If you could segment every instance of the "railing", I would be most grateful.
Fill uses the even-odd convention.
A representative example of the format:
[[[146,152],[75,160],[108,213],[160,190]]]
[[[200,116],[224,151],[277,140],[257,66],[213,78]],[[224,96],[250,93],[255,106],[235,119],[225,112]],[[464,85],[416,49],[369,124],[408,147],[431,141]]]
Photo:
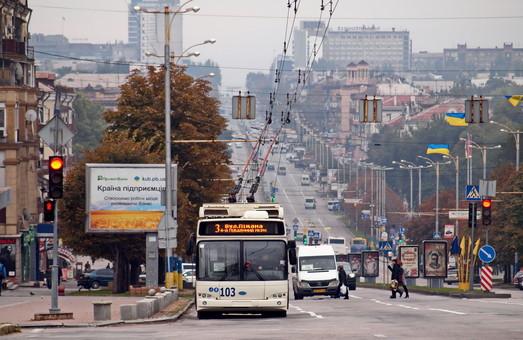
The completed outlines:
[[[30,46],[27,46],[25,42],[21,41],[17,41],[13,39],[3,39],[2,42],[2,53],[9,53],[14,54],[23,55],[30,59],[34,59],[34,47]]]

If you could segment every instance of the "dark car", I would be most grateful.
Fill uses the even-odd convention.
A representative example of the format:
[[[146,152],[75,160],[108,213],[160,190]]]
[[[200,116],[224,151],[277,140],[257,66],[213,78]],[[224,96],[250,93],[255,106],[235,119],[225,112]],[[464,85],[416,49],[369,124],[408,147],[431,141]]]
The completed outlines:
[[[97,289],[103,286],[108,286],[109,282],[113,282],[113,273],[114,275],[113,269],[97,269],[99,270],[94,270],[90,272],[87,272],[81,275],[77,282],[77,286],[81,289],[82,287],[86,289]]]
[[[519,290],[523,290],[523,270],[521,270],[515,274],[513,281],[513,283],[515,287],[521,289]]]
[[[275,168],[274,164],[269,163],[267,166],[267,170],[270,171],[274,171],[275,169]]]

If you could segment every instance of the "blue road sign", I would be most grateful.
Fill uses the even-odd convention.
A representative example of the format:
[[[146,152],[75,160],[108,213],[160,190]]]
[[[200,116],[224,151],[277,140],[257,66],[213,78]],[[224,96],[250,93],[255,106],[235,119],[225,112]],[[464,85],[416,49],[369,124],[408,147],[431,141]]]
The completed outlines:
[[[308,236],[311,237],[313,237],[315,232],[313,231],[315,230],[309,230],[308,232]]]
[[[405,232],[405,229],[402,225],[399,229],[399,233],[402,234],[406,233]]]
[[[294,231],[297,231],[299,227],[298,224],[293,224],[292,228],[293,228]]]
[[[392,243],[391,245],[390,241],[379,241],[379,250],[391,250],[392,248]]]
[[[491,263],[496,257],[496,252],[494,248],[489,245],[485,245],[479,249],[479,259],[484,263]]]
[[[479,185],[467,185],[466,188],[465,197],[467,201],[481,201],[481,196],[479,192]]]

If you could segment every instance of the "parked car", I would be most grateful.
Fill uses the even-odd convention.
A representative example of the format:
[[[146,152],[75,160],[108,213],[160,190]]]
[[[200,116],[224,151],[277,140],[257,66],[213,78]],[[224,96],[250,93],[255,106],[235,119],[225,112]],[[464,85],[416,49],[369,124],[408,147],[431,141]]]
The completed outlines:
[[[443,281],[449,285],[453,285],[451,284],[456,283],[460,280],[458,280],[458,275],[457,268],[455,267],[449,267],[447,273],[447,277]]]
[[[277,175],[280,175],[285,176],[286,174],[286,167],[284,166],[280,166],[277,171]]]
[[[274,164],[270,163],[267,165],[267,170],[270,171],[274,171],[275,169],[275,168]]]
[[[306,197],[304,203],[305,209],[316,209],[316,202],[315,198],[311,197]]]
[[[514,277],[513,282],[516,288],[518,288],[521,290],[523,290],[523,270],[520,270],[520,271],[516,273]]]
[[[82,274],[77,282],[77,286],[81,289],[82,287],[86,289],[97,289],[103,286],[108,286],[109,282],[113,282],[113,276],[114,274],[113,269],[98,269]]]

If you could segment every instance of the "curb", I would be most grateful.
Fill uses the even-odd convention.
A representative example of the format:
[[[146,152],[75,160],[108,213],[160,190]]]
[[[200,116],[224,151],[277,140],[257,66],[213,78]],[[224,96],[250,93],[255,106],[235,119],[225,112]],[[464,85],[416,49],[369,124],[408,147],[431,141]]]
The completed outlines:
[[[126,324],[132,325],[133,324],[148,324],[164,322],[175,321],[181,317],[189,308],[193,306],[195,300],[189,300],[187,305],[180,311],[173,316],[156,318],[145,319],[131,320],[119,320],[107,321],[96,323],[82,323],[72,324],[58,323],[40,324],[24,323],[26,324],[10,325],[19,329],[42,328],[77,328],[100,327],[105,327]],[[1,330],[1,325],[0,328],[0,335],[2,335]]]
[[[0,327],[0,336],[16,333],[20,332],[20,327],[16,325],[10,324],[1,324]]]
[[[495,294],[497,293],[485,293],[475,292],[471,293],[467,292],[441,292],[433,291],[419,290],[414,287],[410,287],[409,290],[410,293],[414,293],[426,295],[437,296],[442,296],[454,298],[461,298],[459,299],[465,298],[472,299],[495,298],[511,298],[511,294],[503,293]],[[359,284],[358,286],[364,288],[384,290],[390,290],[386,287],[370,286],[364,285]]]

